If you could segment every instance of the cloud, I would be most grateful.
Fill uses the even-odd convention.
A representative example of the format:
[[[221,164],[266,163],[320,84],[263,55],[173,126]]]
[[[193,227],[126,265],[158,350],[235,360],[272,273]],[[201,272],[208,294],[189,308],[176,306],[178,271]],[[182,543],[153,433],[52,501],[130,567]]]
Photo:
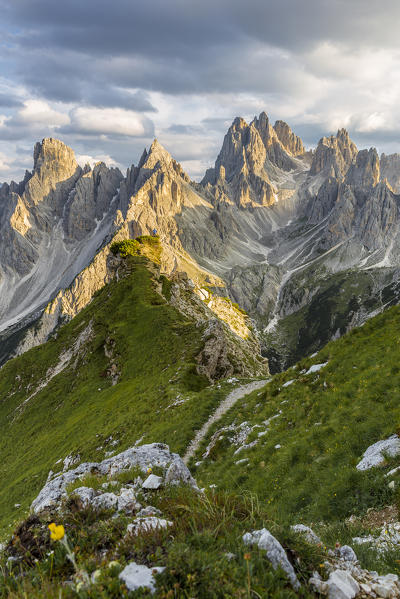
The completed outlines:
[[[125,166],[137,160],[143,148],[155,134],[195,177],[215,160],[227,128],[235,116],[240,115],[249,120],[264,109],[274,119],[285,119],[309,146],[315,145],[320,137],[346,125],[358,143],[376,143],[382,151],[400,147],[400,38],[397,31],[400,18],[400,3],[396,0],[385,0],[384,5],[376,0],[264,0],[204,0],[200,3],[180,0],[148,0],[144,3],[120,0],[110,4],[107,0],[71,0],[57,3],[52,0],[0,0],[1,15],[0,82],[0,151],[13,155],[17,141],[27,147],[46,135],[59,135],[82,154],[93,156],[104,155]]]
[[[92,168],[99,162],[103,162],[110,167],[115,167],[120,168],[121,166],[109,155],[102,154],[94,156],[81,154],[76,154],[76,159],[79,165],[83,167],[88,163]]]
[[[18,98],[12,96],[6,93],[4,93],[0,92],[0,108],[14,108],[23,106],[23,102]]]
[[[96,135],[102,135],[143,137],[153,130],[151,121],[133,111],[117,108],[77,107],[70,112],[70,127],[63,130],[65,132],[71,131],[83,134]]]
[[[54,109],[46,102],[42,100],[36,100],[32,99],[25,102],[22,108],[18,111],[17,115],[13,120],[14,123],[24,125],[28,125],[52,127],[57,127],[68,124],[70,120],[68,115]]]
[[[31,99],[33,100],[26,100],[20,108],[11,116],[0,115],[0,139],[9,140],[19,140],[31,135],[42,137],[52,134],[62,126],[67,125],[70,121],[68,114],[55,109],[43,100]]]

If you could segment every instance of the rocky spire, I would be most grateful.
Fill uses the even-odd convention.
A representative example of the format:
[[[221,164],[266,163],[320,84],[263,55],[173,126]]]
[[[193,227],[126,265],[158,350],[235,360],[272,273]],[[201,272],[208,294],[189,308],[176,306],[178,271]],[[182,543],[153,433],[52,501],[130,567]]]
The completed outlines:
[[[51,138],[46,138],[35,144],[33,155],[34,163],[33,169],[35,173],[39,174],[45,171],[43,174],[47,175],[53,173],[65,174],[69,176],[74,173],[79,164],[76,161],[74,151],[68,146],[59,140]]]
[[[397,153],[393,154],[387,155],[383,153],[380,158],[381,180],[387,179],[388,183],[395,193],[400,193],[400,154]]]
[[[280,142],[287,152],[288,152],[294,156],[298,156],[305,153],[305,149],[302,141],[300,137],[296,136],[292,131],[288,124],[283,121],[279,120],[274,123],[274,130]]]
[[[274,129],[271,125],[267,115],[264,111],[260,113],[259,118],[255,117],[252,123],[258,131],[265,147],[267,150],[273,143],[278,141],[277,135]]]
[[[341,179],[343,178],[353,161],[358,151],[356,146],[349,136],[348,132],[344,129],[339,129],[336,136],[325,137],[321,138],[316,149],[310,171],[310,175],[315,175],[325,170],[330,173]]]
[[[346,176],[346,183],[356,187],[369,187],[374,186],[380,181],[380,166],[378,154],[375,148],[371,148],[368,150],[363,150],[357,153],[356,162],[351,165]]]
[[[66,197],[76,181],[82,173],[82,169],[77,163],[73,150],[59,140],[51,138],[46,138],[35,144],[33,156],[34,160],[34,166],[31,178],[27,181],[24,192],[24,200],[29,204],[37,205],[39,202],[46,201],[54,204],[58,213]]]

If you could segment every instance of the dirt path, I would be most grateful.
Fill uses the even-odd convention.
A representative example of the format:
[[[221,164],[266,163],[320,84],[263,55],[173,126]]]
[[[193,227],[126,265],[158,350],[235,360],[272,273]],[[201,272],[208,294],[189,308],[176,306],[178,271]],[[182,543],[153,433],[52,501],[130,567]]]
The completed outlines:
[[[183,459],[186,464],[198,449],[203,439],[204,439],[213,423],[220,419],[237,401],[255,390],[265,386],[270,379],[263,379],[265,380],[260,380],[240,386],[229,393],[225,400],[223,400],[216,410],[198,432],[189,445]]]

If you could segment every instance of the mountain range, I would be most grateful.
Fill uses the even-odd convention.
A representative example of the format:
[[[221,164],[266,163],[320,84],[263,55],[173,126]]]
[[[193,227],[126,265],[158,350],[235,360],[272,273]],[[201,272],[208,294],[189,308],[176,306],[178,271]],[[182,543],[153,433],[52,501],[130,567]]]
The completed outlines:
[[[0,357],[0,599],[141,597],[178,598],[273,597],[347,599],[400,598],[399,544],[400,540],[399,337],[400,333],[399,278],[398,156],[379,156],[374,149],[358,151],[346,131],[321,139],[315,151],[306,151],[301,140],[281,120],[271,126],[264,112],[250,124],[236,118],[226,135],[220,154],[201,182],[193,182],[157,139],[126,175],[101,163],[80,168],[70,147],[50,138],[34,146],[34,166],[21,183],[2,184],[0,218]]]
[[[0,358],[2,362],[48,339],[61,323],[77,314],[101,287],[116,276],[109,249],[112,242],[151,234],[156,229],[163,248],[160,268],[166,274],[185,272],[206,304],[219,318],[224,317],[215,298],[227,297],[249,314],[263,354],[269,359],[271,371],[280,371],[396,302],[399,297],[400,234],[399,230],[400,154],[378,156],[376,149],[359,150],[344,129],[320,140],[315,150],[306,151],[302,141],[283,120],[272,125],[264,111],[249,124],[241,118],[236,118],[226,134],[214,167],[207,170],[201,182],[194,182],[156,139],[136,164],[128,169],[125,176],[116,168],[109,168],[103,163],[80,168],[70,147],[50,137],[35,145],[32,169],[20,183],[4,183],[0,189]]]

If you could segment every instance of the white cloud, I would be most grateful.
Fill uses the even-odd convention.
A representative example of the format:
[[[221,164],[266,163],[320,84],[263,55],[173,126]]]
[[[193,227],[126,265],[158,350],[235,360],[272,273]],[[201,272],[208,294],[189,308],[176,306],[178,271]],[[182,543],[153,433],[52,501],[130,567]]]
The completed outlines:
[[[15,119],[21,123],[25,123],[37,127],[43,126],[52,127],[57,127],[67,125],[70,121],[68,114],[53,109],[48,103],[43,100],[33,99],[24,101],[24,105],[17,113]]]
[[[86,154],[76,154],[76,159],[79,165],[83,167],[88,164],[93,168],[96,163],[100,162],[104,162],[108,166],[121,168],[121,165],[114,160],[110,155],[105,154],[101,154],[93,156]]]
[[[110,135],[142,136],[146,134],[146,128],[144,119],[140,115],[133,111],[120,108],[77,107],[71,111],[71,127],[78,132],[87,133]]]

